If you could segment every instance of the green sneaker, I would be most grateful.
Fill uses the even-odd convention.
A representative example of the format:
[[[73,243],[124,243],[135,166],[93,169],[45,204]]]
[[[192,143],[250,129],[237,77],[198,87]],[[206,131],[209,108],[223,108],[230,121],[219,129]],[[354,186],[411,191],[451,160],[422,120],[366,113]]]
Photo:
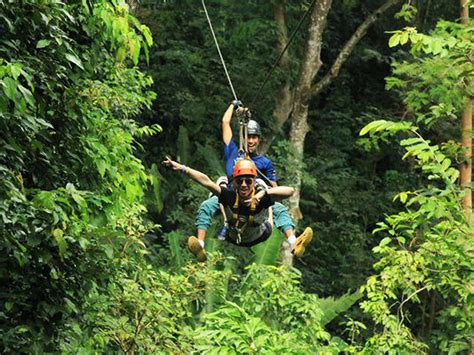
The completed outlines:
[[[201,262],[205,262],[207,259],[206,254],[204,249],[199,242],[199,239],[194,236],[192,236],[188,238],[188,248],[192,254],[194,254],[198,261]]]
[[[311,228],[307,227],[301,235],[297,238],[293,248],[292,252],[295,256],[299,258],[300,257],[304,254],[306,248],[309,244],[311,241],[313,236],[313,232]]]

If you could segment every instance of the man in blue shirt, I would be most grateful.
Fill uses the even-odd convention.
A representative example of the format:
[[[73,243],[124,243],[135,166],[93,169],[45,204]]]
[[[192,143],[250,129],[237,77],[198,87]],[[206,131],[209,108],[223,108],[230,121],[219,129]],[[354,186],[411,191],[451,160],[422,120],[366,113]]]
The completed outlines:
[[[195,224],[197,231],[197,237],[191,236],[188,240],[188,248],[197,256],[199,261],[205,261],[204,243],[207,230],[212,222],[212,218],[219,209],[219,202],[217,196],[212,196],[202,203],[197,213]],[[280,203],[275,203],[272,209],[275,226],[285,235],[295,256],[301,257],[312,238],[312,228],[308,227],[297,239],[294,233],[294,224],[285,206]],[[257,168],[258,177],[270,182],[272,188],[277,186],[277,178],[273,165],[269,159],[262,155],[258,154],[257,149],[260,143],[261,131],[257,121],[250,120],[248,123],[248,131],[247,148],[250,158],[255,164]],[[222,134],[224,146],[224,152],[226,172],[229,183],[231,184],[234,165],[238,157],[238,148],[232,137],[233,133],[230,125],[234,109],[234,104],[231,104],[226,111],[222,119]],[[245,110],[243,107],[237,110]]]

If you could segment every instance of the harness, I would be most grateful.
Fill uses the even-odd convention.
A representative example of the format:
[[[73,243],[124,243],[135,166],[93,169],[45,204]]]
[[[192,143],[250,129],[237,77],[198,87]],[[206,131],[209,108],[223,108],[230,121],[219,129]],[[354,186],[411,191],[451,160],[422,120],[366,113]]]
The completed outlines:
[[[249,214],[247,223],[248,224],[243,226],[239,226],[240,220],[240,215],[238,214],[239,200],[239,196],[240,195],[236,194],[236,199],[232,209],[232,220],[235,221],[235,225],[230,227],[237,231],[237,244],[241,244],[241,235],[245,229],[247,225],[253,225],[254,224],[255,216],[256,205],[253,199],[255,193],[255,189],[254,189],[251,196],[252,202],[250,206],[250,214]]]

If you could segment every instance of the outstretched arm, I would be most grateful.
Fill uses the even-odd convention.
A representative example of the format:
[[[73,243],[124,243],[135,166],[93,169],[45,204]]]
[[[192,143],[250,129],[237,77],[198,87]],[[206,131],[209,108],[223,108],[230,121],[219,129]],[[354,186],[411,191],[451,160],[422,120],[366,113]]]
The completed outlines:
[[[223,116],[222,121],[222,136],[223,142],[227,145],[229,144],[231,140],[233,135],[232,130],[230,123],[231,121],[234,108],[234,104],[231,104],[226,111]]]
[[[260,191],[253,196],[253,198],[257,204],[261,201],[264,196],[267,195],[271,196],[274,200],[278,200],[286,198],[292,196],[295,191],[295,189],[291,187],[285,186],[278,186],[270,188],[268,190],[264,190]],[[253,199],[249,199],[244,202],[248,205],[250,205]]]
[[[278,186],[268,189],[266,193],[271,196],[278,199],[288,198],[294,194],[295,190],[293,187],[285,186]]]
[[[166,160],[161,163],[175,171],[181,171],[203,186],[205,187],[213,193],[219,196],[221,194],[221,190],[220,186],[214,183],[208,176],[201,172],[174,161],[167,157],[166,156]]]

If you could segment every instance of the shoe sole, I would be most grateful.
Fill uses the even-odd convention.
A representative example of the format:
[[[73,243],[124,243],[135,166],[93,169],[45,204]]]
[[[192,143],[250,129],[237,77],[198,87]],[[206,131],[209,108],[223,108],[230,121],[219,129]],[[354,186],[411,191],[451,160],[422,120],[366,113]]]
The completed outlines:
[[[188,239],[188,248],[192,254],[196,257],[199,262],[205,262],[207,259],[206,255],[204,250],[199,242],[198,238],[197,238],[193,236]]]
[[[307,227],[298,239],[300,239],[300,242],[296,245],[295,246],[293,250],[293,254],[298,257],[301,257],[304,253],[306,248],[311,241],[313,236],[313,232],[311,228]],[[297,247],[298,248],[298,252],[296,252]]]

